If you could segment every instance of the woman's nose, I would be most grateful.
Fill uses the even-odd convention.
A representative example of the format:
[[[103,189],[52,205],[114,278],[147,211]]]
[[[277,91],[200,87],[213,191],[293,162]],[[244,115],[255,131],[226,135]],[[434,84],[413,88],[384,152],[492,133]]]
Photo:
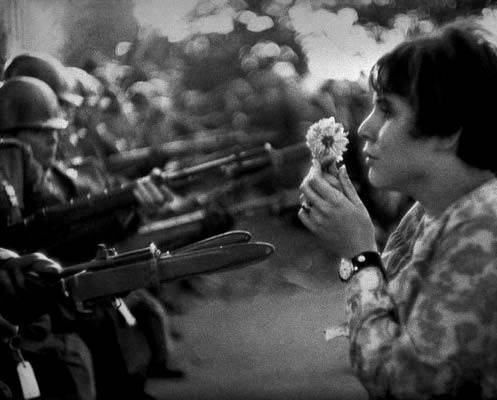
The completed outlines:
[[[373,141],[376,136],[377,128],[374,119],[374,117],[373,112],[366,117],[360,125],[357,132],[360,137],[364,140],[371,141]]]

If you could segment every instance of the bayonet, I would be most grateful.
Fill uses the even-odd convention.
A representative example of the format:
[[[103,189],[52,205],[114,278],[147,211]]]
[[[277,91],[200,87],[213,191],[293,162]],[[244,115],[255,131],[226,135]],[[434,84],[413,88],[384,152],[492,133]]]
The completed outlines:
[[[217,246],[224,246],[232,244],[249,242],[251,238],[251,234],[249,232],[241,230],[236,230],[232,231],[226,232],[180,247],[171,253],[176,254],[183,253],[210,248]]]
[[[224,272],[241,268],[265,260],[274,252],[274,246],[264,242],[254,242],[250,243],[236,243],[213,247],[201,248],[177,254],[171,253],[162,253],[153,245],[143,251],[128,252],[123,255],[112,256],[105,260],[98,260],[66,269],[65,274],[72,274],[63,278],[63,284],[66,295],[78,304],[88,300],[94,300],[104,297],[114,297],[122,295],[139,288],[153,287],[161,283],[189,277],[196,275]]]

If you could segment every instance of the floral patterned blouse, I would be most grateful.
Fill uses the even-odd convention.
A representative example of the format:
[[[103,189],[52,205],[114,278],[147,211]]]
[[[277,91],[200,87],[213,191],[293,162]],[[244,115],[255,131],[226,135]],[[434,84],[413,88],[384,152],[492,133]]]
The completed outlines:
[[[454,203],[436,218],[429,218],[418,202],[413,206],[390,237],[382,256],[387,273],[387,283],[377,269],[369,268],[354,276],[348,289],[349,330],[351,363],[358,377],[373,398],[418,399],[448,398],[497,399],[497,179],[492,179]]]

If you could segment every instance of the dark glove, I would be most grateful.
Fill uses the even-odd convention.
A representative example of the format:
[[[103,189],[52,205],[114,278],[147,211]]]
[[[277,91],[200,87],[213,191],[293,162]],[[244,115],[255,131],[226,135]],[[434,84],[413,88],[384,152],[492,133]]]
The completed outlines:
[[[0,314],[11,323],[16,325],[30,322],[48,311],[56,301],[54,292],[50,286],[57,281],[60,272],[62,268],[59,264],[40,253],[35,253],[19,257],[14,253],[9,253],[9,258],[4,258],[0,262]]]

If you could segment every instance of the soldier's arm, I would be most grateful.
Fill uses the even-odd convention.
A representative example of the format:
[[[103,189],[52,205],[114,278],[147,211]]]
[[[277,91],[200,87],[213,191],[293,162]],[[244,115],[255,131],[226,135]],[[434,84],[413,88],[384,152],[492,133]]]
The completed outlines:
[[[52,301],[57,302],[52,294],[47,282],[52,279],[56,280],[62,269],[59,264],[40,253],[36,253],[20,256],[12,251],[0,248],[0,330],[4,333],[15,331],[15,326],[31,322],[48,311],[53,306]]]

